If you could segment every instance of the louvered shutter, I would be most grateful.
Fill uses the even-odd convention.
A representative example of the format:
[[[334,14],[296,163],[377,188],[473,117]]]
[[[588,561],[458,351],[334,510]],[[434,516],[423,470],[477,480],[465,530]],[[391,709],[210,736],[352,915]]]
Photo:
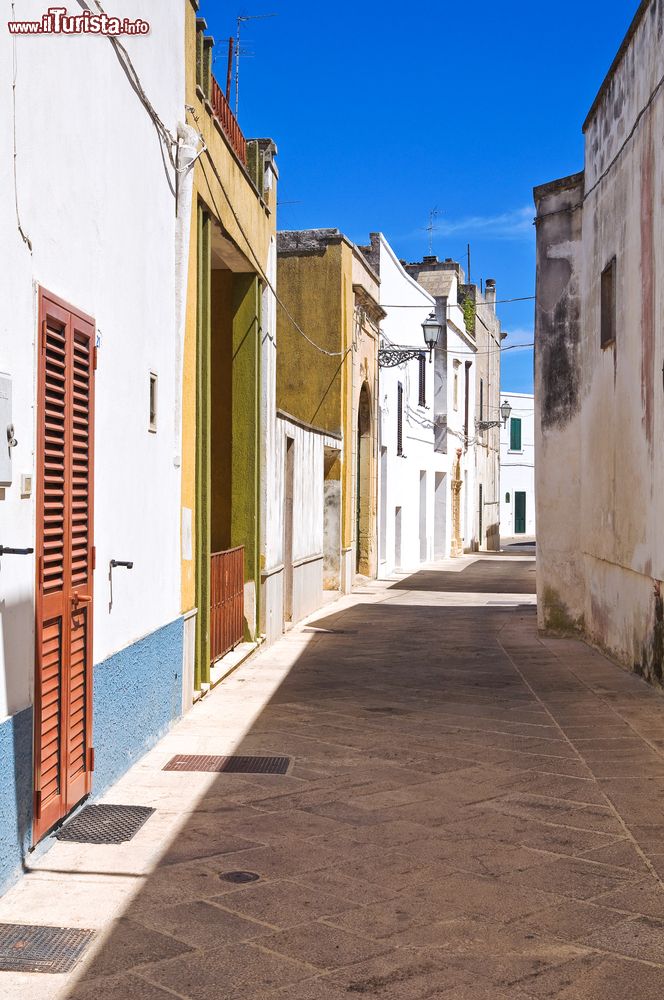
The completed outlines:
[[[401,456],[403,453],[403,386],[401,382],[398,382],[397,389],[397,455]]]
[[[418,361],[419,367],[419,373],[418,386],[419,392],[418,401],[419,405],[423,407],[426,406],[426,359],[424,355],[419,355]]]
[[[91,678],[92,548],[93,388],[94,327],[72,316],[71,355],[72,361],[70,430],[71,434],[71,507],[70,528],[71,596],[68,726],[67,796],[70,809],[89,789],[89,752],[91,731]]]
[[[41,342],[38,396],[36,659],[35,682],[35,752],[34,757],[35,809],[34,836],[36,841],[90,790],[89,753],[91,726],[92,502],[92,445],[94,324],[70,312],[64,304],[40,293]]]

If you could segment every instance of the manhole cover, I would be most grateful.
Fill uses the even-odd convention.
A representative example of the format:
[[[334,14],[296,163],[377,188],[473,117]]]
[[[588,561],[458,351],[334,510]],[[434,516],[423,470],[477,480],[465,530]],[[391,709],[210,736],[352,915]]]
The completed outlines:
[[[93,844],[119,844],[131,840],[155,810],[149,807],[137,806],[107,805],[101,804],[87,806],[55,834],[56,838],[63,841]]]
[[[246,871],[232,871],[223,873],[219,876],[221,880],[236,884],[243,884],[258,881],[260,877],[257,873]]]
[[[291,758],[283,756],[226,756],[204,755],[179,755],[175,756],[165,765],[164,770],[185,772],[190,771],[228,773],[261,774],[275,774],[286,775]]]
[[[48,926],[38,926],[15,924],[0,924],[0,970],[12,972],[29,972],[59,974],[71,971],[94,936],[94,931]]]

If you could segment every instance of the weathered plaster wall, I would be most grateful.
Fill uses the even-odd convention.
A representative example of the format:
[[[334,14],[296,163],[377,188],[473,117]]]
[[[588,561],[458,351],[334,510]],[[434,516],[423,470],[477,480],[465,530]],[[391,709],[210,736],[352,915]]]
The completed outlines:
[[[557,202],[569,198],[574,183],[536,191],[541,214],[558,206],[563,214],[538,224],[538,293],[552,300],[548,310],[538,304],[537,354],[540,389],[538,500],[539,566],[543,625],[556,623],[556,606],[566,605],[561,623],[578,622],[591,640],[652,680],[661,683],[664,664],[661,582],[664,577],[664,542],[661,531],[661,499],[664,487],[664,469],[660,445],[664,432],[662,397],[662,363],[664,356],[663,244],[664,156],[660,139],[664,129],[664,95],[660,82],[664,74],[664,1],[652,0],[642,8],[586,122],[585,184],[576,178],[576,200],[584,199],[582,231],[579,208]],[[600,341],[600,278],[614,256],[616,260],[616,341],[602,348]],[[568,316],[567,332],[551,338],[556,312]],[[559,470],[571,466],[572,489],[563,493]],[[554,355],[547,349],[558,342],[561,361],[554,370]],[[579,292],[566,297],[562,286],[576,282]],[[554,486],[559,485],[560,510],[556,510]],[[574,267],[563,272],[571,257]],[[562,252],[572,242],[573,253]]]
[[[581,551],[583,530],[578,513],[581,509],[581,443],[582,426],[580,392],[581,367],[581,293],[583,194],[583,175],[575,176],[535,190],[537,213],[537,256],[535,346],[535,453],[538,542],[538,617],[540,626],[563,630],[583,627],[584,587]]]

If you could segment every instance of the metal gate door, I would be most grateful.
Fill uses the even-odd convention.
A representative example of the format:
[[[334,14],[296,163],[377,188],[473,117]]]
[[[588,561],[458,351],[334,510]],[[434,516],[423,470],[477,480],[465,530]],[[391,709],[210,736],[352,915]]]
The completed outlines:
[[[93,444],[95,341],[95,322],[53,296],[40,289],[40,349],[38,389],[36,643],[34,781],[35,794],[33,836],[36,842],[90,791],[93,762],[91,743],[92,707],[92,642],[94,550],[93,545]]]

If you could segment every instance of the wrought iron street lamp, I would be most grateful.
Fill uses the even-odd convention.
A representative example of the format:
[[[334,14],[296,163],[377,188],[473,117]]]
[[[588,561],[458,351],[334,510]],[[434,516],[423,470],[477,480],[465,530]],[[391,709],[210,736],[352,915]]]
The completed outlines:
[[[483,420],[477,421],[477,428],[480,430],[485,430],[494,427],[500,427],[501,423],[506,427],[512,411],[512,407],[508,401],[504,400],[500,407],[501,420],[485,421]]]
[[[405,362],[425,355],[425,350],[396,345],[391,347],[380,348],[378,354],[379,366],[384,367],[395,367]],[[429,353],[429,361],[431,362],[434,348],[438,345],[442,328],[433,311],[422,324],[424,340]]]

